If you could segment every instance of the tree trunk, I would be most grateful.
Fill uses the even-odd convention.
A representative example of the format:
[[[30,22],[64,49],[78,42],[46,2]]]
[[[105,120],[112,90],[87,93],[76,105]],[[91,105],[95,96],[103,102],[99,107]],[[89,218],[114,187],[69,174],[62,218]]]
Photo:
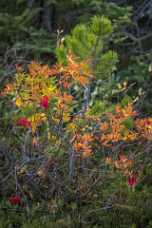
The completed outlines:
[[[55,8],[54,4],[47,4],[47,2],[45,1],[41,1],[42,13],[42,22],[44,26],[49,33],[51,33],[53,29],[54,17]]]
[[[27,0],[27,6],[28,8],[32,8],[33,5],[35,0]]]

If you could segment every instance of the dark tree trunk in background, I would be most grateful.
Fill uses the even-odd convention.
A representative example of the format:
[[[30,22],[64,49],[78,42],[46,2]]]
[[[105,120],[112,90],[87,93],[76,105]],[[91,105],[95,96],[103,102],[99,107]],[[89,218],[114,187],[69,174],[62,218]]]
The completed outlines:
[[[42,0],[38,1],[34,0],[27,0],[27,7],[31,9],[36,4],[38,4],[41,9],[40,15],[39,18],[40,24],[43,25],[48,32],[51,33],[53,29],[54,20],[55,10],[55,5],[52,3],[48,3],[47,0]]]
[[[43,24],[48,32],[51,33],[53,29],[54,17],[54,9],[55,11],[54,7],[54,4],[51,4],[49,5],[45,3],[44,5],[43,12],[43,18],[42,16],[43,20]]]
[[[53,29],[54,20],[55,10],[55,5],[53,3],[49,3],[48,5],[47,1],[43,0],[41,0],[40,5],[40,6],[42,9],[40,17],[41,22],[45,28],[49,33],[51,33]]]
[[[33,5],[35,0],[27,0],[27,6],[28,8],[32,8]]]

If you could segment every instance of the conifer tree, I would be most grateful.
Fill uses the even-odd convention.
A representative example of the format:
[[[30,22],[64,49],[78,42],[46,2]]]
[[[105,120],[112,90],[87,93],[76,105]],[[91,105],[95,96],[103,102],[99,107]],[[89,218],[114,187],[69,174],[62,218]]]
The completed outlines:
[[[117,53],[114,51],[108,49],[108,42],[113,31],[113,27],[111,21],[107,18],[103,16],[94,16],[89,23],[85,24],[79,24],[72,30],[71,35],[66,36],[64,41],[56,51],[57,56],[59,63],[66,64],[66,58],[69,52],[73,54],[79,59],[77,61],[88,60],[91,68],[94,79],[90,80],[90,82],[84,89],[83,103],[82,110],[83,114],[87,109],[90,104],[94,104],[94,100],[97,96],[99,100],[98,105],[102,106],[103,100],[106,94],[110,88],[112,84],[113,77],[113,73],[116,67],[116,64],[118,60]]]

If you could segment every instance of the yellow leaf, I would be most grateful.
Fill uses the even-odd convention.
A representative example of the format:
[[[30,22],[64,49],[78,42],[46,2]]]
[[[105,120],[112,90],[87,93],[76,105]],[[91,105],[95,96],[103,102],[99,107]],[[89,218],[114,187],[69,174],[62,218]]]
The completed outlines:
[[[19,97],[18,97],[15,102],[16,106],[19,107],[23,106],[23,102],[21,98]]]
[[[44,121],[46,120],[46,115],[43,113],[37,113],[35,114],[30,117],[29,118],[29,119],[31,123],[32,128],[32,132],[34,133],[39,125]]]
[[[71,131],[75,131],[77,128],[76,124],[74,123],[69,123],[67,126],[67,130]]]

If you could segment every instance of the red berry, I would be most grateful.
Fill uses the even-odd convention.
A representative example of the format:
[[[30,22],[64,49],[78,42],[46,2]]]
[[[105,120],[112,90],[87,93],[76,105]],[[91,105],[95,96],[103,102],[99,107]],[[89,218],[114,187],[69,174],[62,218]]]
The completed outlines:
[[[31,127],[31,123],[30,122],[27,118],[23,117],[21,118],[17,121],[17,124],[23,127],[27,128]]]
[[[20,205],[21,203],[21,197],[19,195],[15,195],[10,197],[9,197],[8,201],[9,201],[11,205]]]
[[[130,176],[128,179],[128,184],[130,187],[134,187],[137,183],[137,178],[134,176]]]
[[[48,109],[49,105],[49,100],[48,96],[43,96],[40,101],[40,106],[45,109]]]

